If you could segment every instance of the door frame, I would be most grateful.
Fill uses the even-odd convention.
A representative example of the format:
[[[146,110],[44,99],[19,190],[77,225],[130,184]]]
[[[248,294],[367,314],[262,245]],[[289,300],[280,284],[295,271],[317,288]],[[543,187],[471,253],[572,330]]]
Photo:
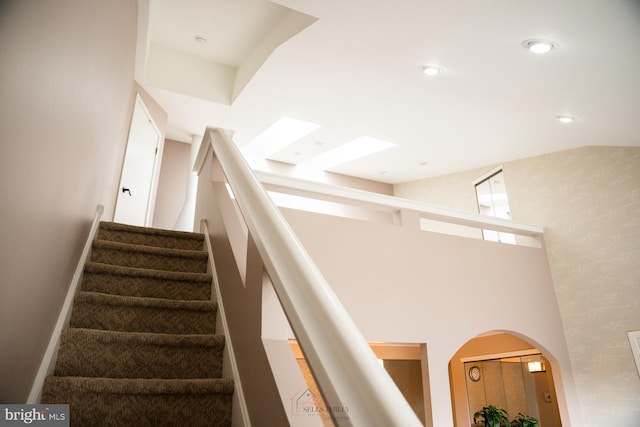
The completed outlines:
[[[164,134],[160,129],[140,93],[137,91],[131,111],[131,116],[127,140],[121,166],[120,177],[118,181],[118,185],[116,191],[116,197],[114,205],[114,221],[118,207],[118,202],[122,184],[122,177],[124,170],[127,150],[132,132],[132,128],[135,108],[138,103],[149,120],[153,128],[156,132],[158,136],[158,142],[156,156],[154,162],[149,192],[149,196],[147,202],[147,208],[145,214],[144,226],[148,227],[152,225],[158,186],[160,171],[164,145]]]

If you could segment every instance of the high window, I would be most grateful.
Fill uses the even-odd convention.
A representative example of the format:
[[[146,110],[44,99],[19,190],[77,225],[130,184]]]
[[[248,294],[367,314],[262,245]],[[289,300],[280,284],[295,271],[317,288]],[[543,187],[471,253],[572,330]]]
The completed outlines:
[[[479,213],[483,215],[506,219],[511,219],[510,208],[509,208],[507,192],[502,168],[482,178],[475,183],[475,187]],[[515,237],[513,234],[483,229],[483,236],[485,240],[515,244]]]

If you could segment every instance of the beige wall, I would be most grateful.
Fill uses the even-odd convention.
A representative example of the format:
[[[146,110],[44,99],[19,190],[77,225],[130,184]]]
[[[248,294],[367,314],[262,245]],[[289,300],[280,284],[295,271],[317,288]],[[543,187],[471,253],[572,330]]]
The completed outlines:
[[[505,163],[503,167],[513,220],[544,225],[547,252],[573,369],[576,387],[586,427],[609,426],[634,427],[640,424],[640,379],[635,367],[626,332],[640,329],[640,147],[586,147]],[[472,181],[492,169],[494,166],[395,186],[395,195],[470,211],[476,210]]]
[[[353,188],[371,192],[389,195],[393,195],[393,185],[361,178],[353,177],[327,171],[323,171],[310,178],[300,173],[295,165],[288,164],[275,161],[267,160],[261,165],[259,170],[279,175],[325,183]]]
[[[104,204],[106,219],[112,215],[134,96],[133,82],[137,11],[137,0],[106,1],[71,1],[8,0],[0,4],[0,133],[0,237],[0,403],[20,403],[25,401],[46,346],[98,204]]]
[[[185,201],[187,181],[189,166],[191,145],[184,143],[167,139],[164,145],[164,153],[163,153],[153,221],[153,227],[168,229],[174,229],[177,220]]]
[[[553,365],[561,367],[559,385],[564,391],[563,401],[559,403],[567,426],[580,427],[579,411],[571,411],[577,406],[567,349],[544,249],[508,245],[435,233],[416,231],[395,226],[286,209],[282,209],[285,217],[367,340],[373,342],[427,343],[428,349],[429,388],[432,408],[426,415],[427,426],[453,426],[453,417],[449,373],[449,362],[458,349],[473,337],[488,331],[511,331],[534,345],[553,359]],[[523,316],[522,300],[527,302],[527,310]],[[544,313],[544,316],[534,316],[529,313]]]

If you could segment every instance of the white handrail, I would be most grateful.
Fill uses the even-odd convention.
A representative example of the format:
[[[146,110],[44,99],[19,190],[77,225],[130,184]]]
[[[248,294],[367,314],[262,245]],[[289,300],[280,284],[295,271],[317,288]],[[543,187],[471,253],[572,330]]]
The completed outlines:
[[[27,404],[35,404],[39,403],[42,391],[46,377],[52,374],[54,369],[62,330],[69,324],[71,314],[71,310],[74,298],[79,289],[82,278],[85,265],[90,255],[93,242],[97,233],[104,210],[103,205],[98,205],[89,233],[69,287],[61,310],[54,328],[51,335],[50,340],[44,355],[27,400]]]
[[[210,143],[232,189],[279,298],[293,330],[326,400],[329,405],[339,405],[347,408],[347,417],[337,417],[333,420],[341,426],[378,426],[419,427],[421,423],[392,380],[379,364],[375,355],[335,294],[278,209],[274,204],[226,132],[216,129],[207,129],[204,144]]]
[[[344,203],[366,205],[374,207],[384,211],[397,212],[401,210],[408,210],[418,212],[421,217],[460,225],[488,229],[522,235],[531,236],[538,236],[544,233],[544,227],[509,220],[441,207],[423,202],[415,201],[387,195],[336,185],[310,181],[298,178],[279,175],[261,171],[254,171],[255,175],[263,185],[268,186],[269,190],[277,191],[281,188],[285,192],[293,189],[309,195],[317,195],[324,199],[331,200],[338,200]]]

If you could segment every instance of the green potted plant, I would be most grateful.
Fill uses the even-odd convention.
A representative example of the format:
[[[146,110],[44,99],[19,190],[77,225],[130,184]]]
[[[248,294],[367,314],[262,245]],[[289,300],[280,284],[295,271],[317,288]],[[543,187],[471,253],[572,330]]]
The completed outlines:
[[[510,427],[510,424],[507,411],[503,409],[493,405],[488,406],[484,407],[479,411],[474,414],[474,423],[476,423],[480,420],[485,427]]]
[[[517,417],[513,420],[511,422],[511,427],[540,427],[539,421],[535,418],[519,413]]]

